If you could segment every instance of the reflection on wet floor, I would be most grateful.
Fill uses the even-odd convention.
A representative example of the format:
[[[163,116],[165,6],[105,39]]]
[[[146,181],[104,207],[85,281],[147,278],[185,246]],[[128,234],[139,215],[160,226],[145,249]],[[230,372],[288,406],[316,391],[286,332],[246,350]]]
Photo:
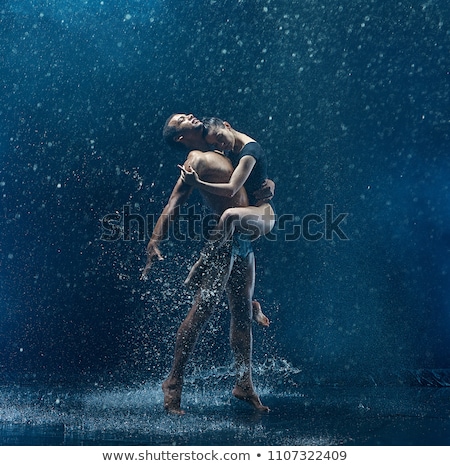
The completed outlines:
[[[278,394],[261,392],[263,399],[272,409],[268,415],[254,413],[247,405],[231,398],[226,390],[204,391],[187,387],[183,404],[188,413],[182,417],[166,415],[162,408],[162,395],[158,383],[131,389],[101,389],[74,391],[69,389],[3,388],[0,392],[0,445],[293,445],[450,445],[450,405],[448,388],[400,387],[345,388],[311,387]]]

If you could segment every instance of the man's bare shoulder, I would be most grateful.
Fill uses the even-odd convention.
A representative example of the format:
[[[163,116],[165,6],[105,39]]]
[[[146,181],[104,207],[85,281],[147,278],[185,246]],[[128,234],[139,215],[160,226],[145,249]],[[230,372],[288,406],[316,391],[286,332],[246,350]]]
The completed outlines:
[[[195,150],[190,152],[184,165],[186,169],[193,168],[203,180],[213,182],[224,182],[228,181],[231,175],[233,168],[229,159],[225,157],[222,153],[213,151],[201,151]]]
[[[194,150],[189,153],[187,158],[186,163],[198,171],[199,169],[216,166],[224,165],[228,165],[229,161],[221,153],[213,151],[204,151]]]
[[[218,153],[213,151],[209,151],[191,150],[188,155],[187,160],[191,160],[200,161],[209,159],[212,157],[216,157],[220,154]]]

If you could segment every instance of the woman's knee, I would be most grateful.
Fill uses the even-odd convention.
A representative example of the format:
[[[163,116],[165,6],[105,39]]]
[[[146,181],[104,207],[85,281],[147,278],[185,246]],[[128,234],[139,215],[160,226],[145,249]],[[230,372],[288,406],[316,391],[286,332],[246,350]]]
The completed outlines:
[[[222,213],[220,221],[222,224],[229,225],[239,221],[240,217],[238,208],[229,208]]]

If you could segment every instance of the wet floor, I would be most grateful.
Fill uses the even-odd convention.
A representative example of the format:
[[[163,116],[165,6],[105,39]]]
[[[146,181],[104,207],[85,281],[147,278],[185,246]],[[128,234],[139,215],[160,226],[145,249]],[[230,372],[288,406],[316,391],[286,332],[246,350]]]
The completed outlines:
[[[192,386],[186,388],[183,406],[188,413],[181,417],[168,415],[163,412],[159,384],[154,383],[135,388],[70,390],[66,388],[4,387],[0,391],[0,445],[207,445],[385,445],[450,445],[450,389],[431,387],[395,387],[347,388],[311,387],[283,393],[261,392],[263,401],[271,407],[271,413],[262,415],[254,413],[247,405],[230,397],[227,390],[200,390]]]

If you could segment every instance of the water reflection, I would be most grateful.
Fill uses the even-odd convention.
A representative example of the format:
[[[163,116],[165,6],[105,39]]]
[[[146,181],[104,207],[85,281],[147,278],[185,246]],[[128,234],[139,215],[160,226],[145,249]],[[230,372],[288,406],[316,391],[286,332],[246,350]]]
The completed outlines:
[[[1,406],[0,443],[4,445],[448,445],[450,437],[450,404],[448,400],[448,389],[410,387],[406,388],[346,388],[310,387],[296,392],[264,393],[264,400],[272,407],[269,415],[256,414],[247,406],[231,398],[227,390],[199,391],[190,386],[186,389],[185,406],[188,413],[182,417],[166,415],[163,411],[159,384],[148,384],[139,388],[72,390],[45,390],[41,388],[3,389],[0,394]]]

